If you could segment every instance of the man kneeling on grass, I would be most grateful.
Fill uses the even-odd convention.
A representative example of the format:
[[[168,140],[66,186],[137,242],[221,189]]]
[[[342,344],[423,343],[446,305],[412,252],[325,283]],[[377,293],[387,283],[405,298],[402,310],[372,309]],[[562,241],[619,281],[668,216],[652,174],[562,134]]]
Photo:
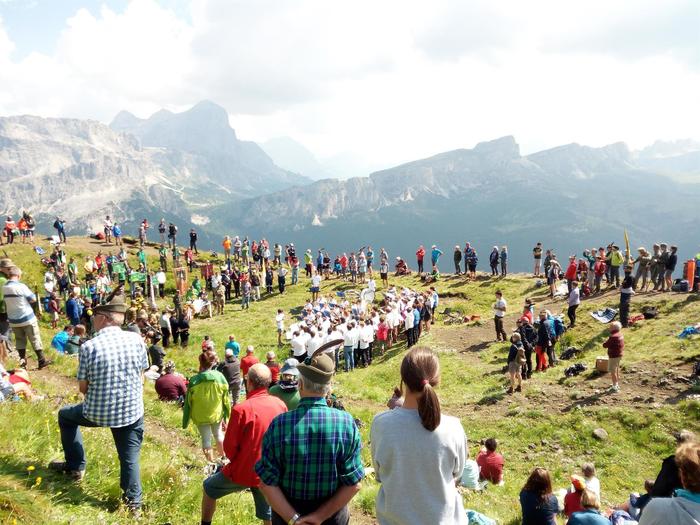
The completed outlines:
[[[256,517],[269,525],[272,518],[271,509],[260,489],[260,479],[253,468],[260,458],[263,437],[273,419],[288,410],[283,401],[268,394],[267,390],[271,381],[271,371],[265,364],[257,363],[249,369],[246,378],[248,392],[246,401],[234,406],[224,440],[224,449],[226,457],[230,460],[221,470],[210,476],[203,482],[203,491],[201,525],[210,525],[216,508],[216,500],[232,493],[251,489],[255,505]]]

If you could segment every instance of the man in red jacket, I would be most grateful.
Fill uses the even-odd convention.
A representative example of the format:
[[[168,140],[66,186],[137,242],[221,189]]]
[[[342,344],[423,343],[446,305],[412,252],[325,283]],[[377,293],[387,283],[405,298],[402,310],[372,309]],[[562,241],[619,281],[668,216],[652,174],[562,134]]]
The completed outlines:
[[[624,338],[622,332],[622,324],[616,321],[610,324],[610,337],[603,343],[603,347],[607,349],[608,355],[608,370],[611,374],[612,385],[610,391],[615,392],[619,392],[620,366],[620,362],[623,355],[624,343]]]
[[[216,500],[235,492],[242,492],[250,487],[254,500],[256,517],[267,525],[271,524],[271,509],[259,488],[260,480],[253,467],[261,457],[261,449],[263,437],[273,419],[282,413],[288,412],[283,400],[269,395],[267,390],[271,380],[270,369],[264,364],[258,363],[251,366],[247,375],[247,400],[233,407],[224,440],[224,453],[230,461],[219,471],[205,479],[203,483],[203,491],[201,521],[201,525],[210,525],[216,508]]]

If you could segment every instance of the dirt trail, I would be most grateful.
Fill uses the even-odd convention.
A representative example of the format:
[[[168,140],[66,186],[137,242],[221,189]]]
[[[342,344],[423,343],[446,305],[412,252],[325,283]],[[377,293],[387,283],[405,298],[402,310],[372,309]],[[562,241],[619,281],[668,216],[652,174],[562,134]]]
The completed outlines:
[[[629,406],[659,408],[665,404],[674,404],[689,397],[700,398],[692,389],[688,379],[692,372],[692,362],[679,357],[675,363],[663,368],[652,362],[640,362],[627,365],[623,362],[620,393],[607,393],[610,382],[609,375],[595,372],[590,353],[586,357],[587,370],[575,378],[565,380],[564,369],[579,360],[566,361],[561,359],[558,365],[543,373],[534,373],[531,379],[524,382],[524,392],[506,395],[507,381],[505,370],[505,355],[496,362],[483,360],[480,353],[496,341],[492,319],[482,319],[482,324],[441,326],[434,334],[441,346],[458,354],[467,367],[484,370],[484,375],[498,375],[502,372],[504,391],[484,396],[476,402],[467,402],[449,407],[455,415],[464,415],[479,412],[486,416],[496,418],[504,416],[507,412],[535,409],[549,413],[566,412],[581,406]],[[566,308],[566,302],[532,294],[536,304],[536,310],[547,309],[556,314]],[[638,296],[638,303],[658,302],[669,298],[667,294],[651,293]],[[507,331],[514,326],[518,317],[520,305],[512,305],[516,313],[506,316],[505,326]],[[595,297],[595,304],[617,298],[617,291],[611,290]],[[556,382],[544,381],[540,378],[557,377]]]

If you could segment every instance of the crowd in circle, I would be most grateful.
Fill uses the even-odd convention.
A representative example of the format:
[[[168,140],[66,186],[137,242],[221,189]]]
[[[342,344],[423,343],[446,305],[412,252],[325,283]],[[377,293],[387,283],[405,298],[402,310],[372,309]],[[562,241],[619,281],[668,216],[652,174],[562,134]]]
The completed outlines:
[[[332,257],[323,249],[314,257],[309,248],[298,258],[294,244],[274,244],[234,236],[223,238],[223,262],[181,286],[176,281],[172,307],[156,308],[156,299],[165,297],[168,267],[199,269],[196,230],[189,231],[189,247],[180,253],[175,224],[159,223],[158,267],[150,268],[145,252],[149,227],[146,220],[139,224],[137,262],[132,265],[117,224],[107,216],[102,239],[119,247],[119,254],[88,256],[82,266],[65,255],[65,221],[55,220],[59,241],[44,259],[46,306],[54,330],[63,316],[70,322],[54,336],[52,347],[79,360],[77,378],[83,402],[61,408],[57,417],[64,457],[49,466],[79,483],[84,477],[87,463],[80,428],[97,426],[111,428],[120,463],[120,484],[125,505],[137,515],[144,501],[138,462],[144,435],[143,373],[152,380],[159,399],[183,406],[183,427],[195,425],[207,465],[202,487],[201,524],[212,524],[218,500],[232,493],[251,491],[256,517],[264,523],[301,525],[346,524],[350,521],[349,504],[370,472],[380,485],[376,500],[376,517],[381,525],[490,523],[489,518],[464,507],[461,489],[481,491],[486,484],[516,483],[504,476],[504,461],[495,438],[487,439],[475,460],[470,459],[467,437],[459,420],[442,412],[439,396],[440,364],[437,354],[420,341],[432,326],[440,300],[435,283],[440,281],[440,248],[417,249],[416,264],[427,289],[390,286],[389,254],[382,247],[376,255],[370,246]],[[520,497],[523,525],[554,525],[562,512],[570,525],[625,523],[686,525],[700,521],[700,446],[692,433],[682,432],[673,458],[664,462],[657,479],[645,482],[645,492],[602,512],[600,482],[591,463],[571,477],[571,486],[555,491],[549,471],[536,467],[522,486]],[[641,247],[636,260],[612,243],[608,249],[585,250],[580,261],[573,255],[564,269],[551,250],[533,249],[534,273],[555,298],[566,282],[561,298],[566,302],[569,327],[576,327],[576,311],[582,298],[602,291],[602,280],[621,294],[620,322],[611,323],[607,342],[613,391],[619,390],[619,365],[624,346],[622,331],[627,322],[622,306],[636,291],[666,291],[672,286],[678,251],[659,242],[652,255]],[[234,334],[227,339],[221,361],[214,341],[206,337],[197,356],[197,373],[186,379],[167,358],[166,349],[172,345],[190,346],[189,329],[195,300],[223,307],[238,300],[243,311],[256,301],[279,293],[300,282],[300,271],[311,296],[289,323],[282,309],[270,323],[276,329],[279,352],[269,352],[261,363],[250,345],[243,351]],[[11,347],[11,331],[20,366],[11,373],[0,367],[0,400],[38,397],[25,382],[9,379],[27,367],[27,345],[33,346],[40,369],[52,363],[45,357],[34,304],[42,300],[21,281],[22,271],[8,258],[0,260],[2,299],[2,350]],[[360,458],[363,445],[357,423],[331,392],[334,375],[367,365],[405,340],[406,345],[389,410],[375,415],[370,432],[371,471]],[[554,347],[562,318],[542,310],[534,320],[534,303],[526,302],[510,336],[506,330],[507,300],[497,291],[493,305],[496,340],[510,342],[508,356],[509,394],[522,390],[523,381],[557,363]],[[477,251],[468,243],[454,251],[455,273],[476,279]],[[508,276],[508,249],[494,246],[488,259],[493,278]],[[345,280],[361,288],[356,294],[324,295],[321,283],[331,279]],[[406,260],[397,256],[392,273],[400,277],[412,272]],[[384,293],[377,298],[377,272]],[[424,257],[430,256],[431,270],[425,272]]]

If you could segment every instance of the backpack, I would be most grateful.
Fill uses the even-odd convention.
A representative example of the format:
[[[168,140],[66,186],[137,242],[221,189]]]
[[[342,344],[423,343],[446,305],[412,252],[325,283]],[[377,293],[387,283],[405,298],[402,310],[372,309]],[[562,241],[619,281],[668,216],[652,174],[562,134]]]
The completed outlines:
[[[58,229],[60,226],[59,221],[57,220],[55,220],[53,224],[53,228]]]
[[[646,306],[642,308],[642,313],[645,319],[653,319],[657,317],[658,315],[658,311],[657,307],[651,306]]]
[[[566,331],[566,328],[561,318],[557,317],[553,317],[553,324],[554,332],[558,338],[560,336]]]
[[[671,288],[671,291],[680,292],[688,292],[689,290],[689,284],[687,280],[683,279],[676,279],[673,284]]]
[[[522,346],[518,348],[517,353],[516,360],[518,364],[522,366],[526,363],[525,350]]]

